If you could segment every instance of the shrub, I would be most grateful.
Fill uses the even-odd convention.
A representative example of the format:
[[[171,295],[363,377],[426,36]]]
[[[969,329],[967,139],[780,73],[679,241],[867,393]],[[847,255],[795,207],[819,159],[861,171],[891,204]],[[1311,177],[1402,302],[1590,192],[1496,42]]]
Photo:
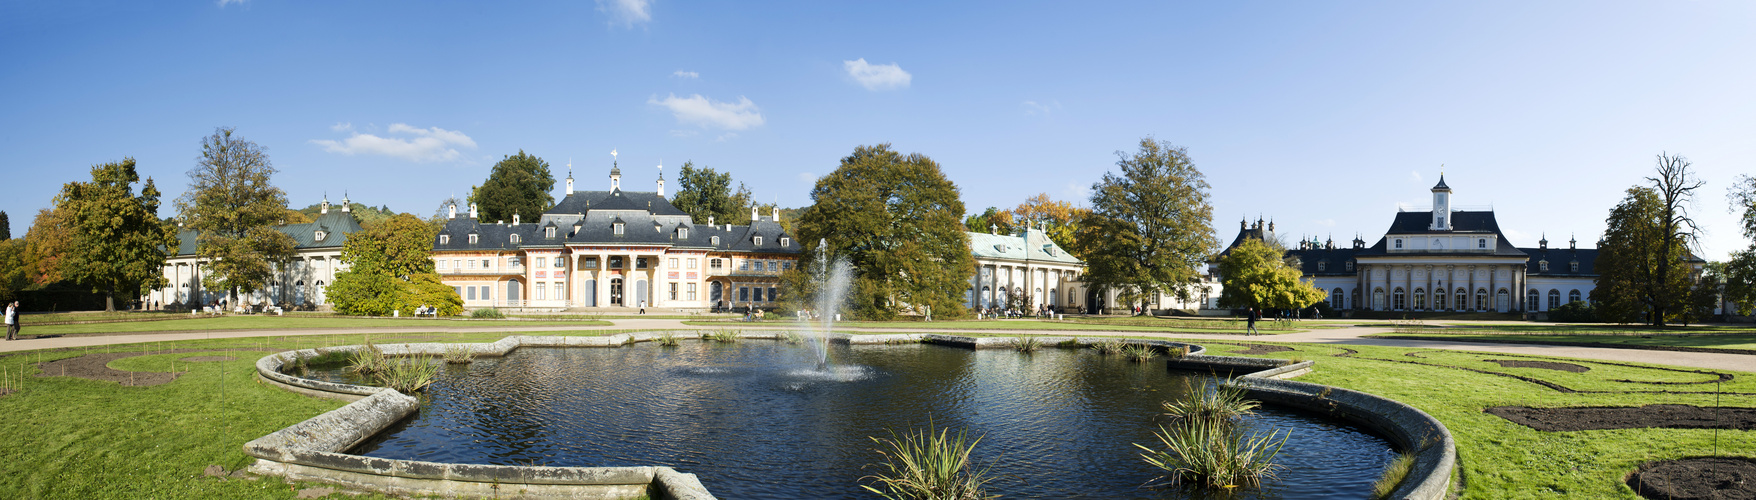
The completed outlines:
[[[461,345],[446,347],[443,356],[444,361],[449,364],[467,364],[473,361],[473,354],[468,347]]]
[[[1549,319],[1556,322],[1600,322],[1594,307],[1585,301],[1573,301],[1550,310]]]
[[[493,308],[484,308],[482,309],[477,309],[471,312],[470,317],[473,319],[504,319],[505,315],[497,309]]]
[[[1380,479],[1374,483],[1372,498],[1378,499],[1387,498],[1391,495],[1409,473],[1415,461],[1415,454],[1406,452],[1398,455],[1388,464]]]
[[[1037,350],[1042,347],[1042,342],[1037,338],[1030,335],[1025,337],[1015,337],[1009,340],[1009,346],[1017,351],[1028,353]]]
[[[1172,484],[1187,484],[1225,488],[1244,486],[1260,486],[1262,479],[1275,477],[1275,472],[1283,467],[1273,462],[1290,434],[1282,434],[1277,430],[1264,435],[1256,433],[1245,435],[1237,426],[1224,422],[1200,418],[1181,419],[1169,429],[1161,425],[1156,434],[1164,449],[1156,449],[1135,443],[1144,452],[1141,456],[1149,464],[1167,472],[1157,480]]]
[[[869,437],[882,448],[874,450],[886,458],[880,473],[862,478],[875,481],[878,487],[861,484],[862,488],[891,500],[973,500],[995,498],[983,492],[982,487],[988,481],[986,468],[975,470],[970,459],[971,452],[983,437],[969,439],[964,429],[956,435],[949,435],[949,429],[941,429],[935,434],[930,423],[929,429],[913,431],[899,437],[892,430],[890,438]]]
[[[1198,385],[1192,384],[1185,380],[1187,395],[1183,398],[1162,403],[1166,415],[1181,420],[1199,419],[1222,423],[1231,423],[1245,415],[1252,414],[1259,406],[1259,402],[1245,398],[1243,389],[1230,384],[1211,385],[1204,383]]]

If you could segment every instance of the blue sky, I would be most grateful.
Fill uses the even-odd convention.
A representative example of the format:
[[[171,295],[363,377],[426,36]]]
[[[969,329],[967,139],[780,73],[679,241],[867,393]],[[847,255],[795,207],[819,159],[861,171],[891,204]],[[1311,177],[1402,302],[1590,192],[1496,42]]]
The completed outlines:
[[[806,206],[812,177],[829,172],[855,146],[885,142],[939,161],[971,210],[1011,206],[1038,192],[1082,203],[1087,189],[1144,135],[1184,145],[1212,184],[1218,237],[1229,241],[1240,218],[1272,217],[1281,234],[1379,238],[1399,205],[1424,208],[1442,165],[1459,207],[1493,206],[1513,244],[1532,247],[1545,231],[1553,245],[1596,242],[1609,209],[1652,168],[1654,155],[1666,151],[1688,156],[1706,183],[1692,211],[1705,226],[1704,253],[1715,261],[1746,245],[1726,207],[1725,188],[1756,167],[1756,4],[1745,2],[1316,2],[1136,3],[918,2],[306,2],[247,0],[226,2],[0,2],[0,184],[0,204],[18,237],[64,182],[85,178],[90,165],[133,156],[172,198],[184,190],[202,138],[221,125],[267,147],[294,207],[341,197],[427,216],[445,198],[482,181],[495,160],[521,150],[546,158],[563,177],[570,158],[580,187],[602,190],[615,149],[629,186],[651,186],[661,160],[671,175],[686,160],[731,173],[765,201]]]

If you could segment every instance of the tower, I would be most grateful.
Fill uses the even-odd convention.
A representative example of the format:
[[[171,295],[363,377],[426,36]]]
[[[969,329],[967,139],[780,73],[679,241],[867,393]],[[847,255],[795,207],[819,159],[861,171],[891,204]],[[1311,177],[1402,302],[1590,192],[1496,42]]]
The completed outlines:
[[[1450,208],[1449,202],[1452,190],[1447,186],[1441,172],[1441,179],[1431,190],[1433,194],[1432,217],[1432,222],[1429,229],[1439,231],[1451,231]]]
[[[618,166],[613,161],[613,167],[610,173],[611,184],[610,189],[612,191],[619,190],[620,180],[621,174]]]
[[[568,175],[565,181],[565,194],[569,196],[574,194],[574,180],[572,176],[572,168],[571,159],[569,159],[568,168]]]
[[[658,166],[659,172],[657,182],[657,189],[656,193],[658,197],[663,198],[665,195],[665,182],[662,175],[662,159]]]

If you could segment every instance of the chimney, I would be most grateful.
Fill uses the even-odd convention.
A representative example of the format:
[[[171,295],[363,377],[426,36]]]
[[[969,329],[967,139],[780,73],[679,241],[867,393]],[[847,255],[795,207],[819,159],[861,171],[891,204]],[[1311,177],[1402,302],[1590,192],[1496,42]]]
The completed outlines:
[[[714,226],[716,225],[715,220],[715,216],[711,215],[709,217],[708,226]]]
[[[520,215],[516,213],[513,216],[513,224],[516,225],[520,223]]]
[[[450,203],[448,210],[448,219],[455,219],[457,211],[456,203]]]
[[[751,215],[752,223],[759,221],[759,211],[757,206],[753,205],[751,207]]]
[[[779,223],[780,218],[780,214],[778,204],[772,208],[772,220]]]
[[[477,204],[471,203],[469,206],[469,216],[472,220],[478,218],[478,211]]]

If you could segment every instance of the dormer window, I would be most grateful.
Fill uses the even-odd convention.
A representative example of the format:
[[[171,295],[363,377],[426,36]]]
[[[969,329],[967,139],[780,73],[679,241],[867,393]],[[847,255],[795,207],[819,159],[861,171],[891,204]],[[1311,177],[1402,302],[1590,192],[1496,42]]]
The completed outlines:
[[[710,244],[713,245],[719,245],[720,241],[718,236],[713,236],[711,237],[710,238]]]
[[[1320,273],[1326,271],[1327,267],[1327,261],[1319,261],[1317,265],[1317,269]]]
[[[315,241],[322,241],[327,237],[327,232],[322,230],[315,231]]]
[[[1549,272],[1549,263],[1545,260],[1541,260],[1543,261],[1539,261],[1539,272]]]
[[[687,227],[679,227],[677,231],[677,239],[688,239],[689,236]]]
[[[1579,272],[1579,261],[1571,261],[1570,264],[1570,271],[1574,273]]]
[[[613,223],[613,235],[621,235],[625,234],[624,223]]]
[[[760,236],[755,236],[753,239],[754,246],[761,246],[763,243],[763,238]]]
[[[790,238],[786,237],[782,237],[780,240],[780,245],[782,248],[786,248],[790,247]]]
[[[548,226],[550,227],[545,227],[545,238],[556,238],[556,228],[552,226]]]
[[[1397,249],[1402,249],[1403,247],[1403,240],[1399,239],[1395,239],[1397,240],[1394,240],[1394,248]]]
[[[469,234],[468,237],[468,242],[470,245],[474,245],[478,243],[478,234]]]
[[[1478,239],[1478,249],[1486,249],[1487,247],[1486,243],[1487,239]]]
[[[509,241],[514,244],[520,243],[520,235],[514,233],[509,236]]]
[[[449,243],[449,235],[445,235],[441,234],[443,235],[439,235],[439,243],[443,245]]]
[[[1345,263],[1345,270],[1351,272],[1355,270],[1355,262],[1350,260]]]

